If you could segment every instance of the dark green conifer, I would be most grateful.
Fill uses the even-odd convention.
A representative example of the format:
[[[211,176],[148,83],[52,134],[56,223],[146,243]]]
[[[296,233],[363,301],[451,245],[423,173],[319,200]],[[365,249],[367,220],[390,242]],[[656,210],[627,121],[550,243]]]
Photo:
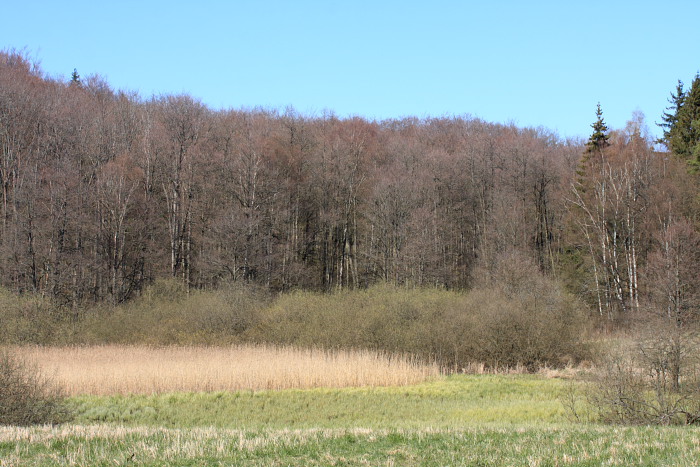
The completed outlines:
[[[596,121],[591,126],[594,130],[587,144],[587,152],[593,152],[600,151],[609,145],[609,138],[607,125],[605,123],[602,114],[600,103],[598,102],[596,112]]]
[[[692,170],[696,171],[700,169],[700,73],[696,75],[689,90],[684,95],[677,112],[675,120],[672,123],[668,131],[667,144],[672,152],[679,157],[687,161]]]
[[[662,115],[662,123],[656,124],[663,129],[663,137],[657,142],[665,144],[668,146],[671,135],[671,131],[674,127],[678,119],[678,114],[683,104],[686,94],[683,88],[683,83],[679,80],[674,94],[673,91],[668,101],[671,104]]]
[[[80,76],[78,73],[76,68],[75,67],[71,75],[71,85],[78,85],[78,87],[81,83]]]

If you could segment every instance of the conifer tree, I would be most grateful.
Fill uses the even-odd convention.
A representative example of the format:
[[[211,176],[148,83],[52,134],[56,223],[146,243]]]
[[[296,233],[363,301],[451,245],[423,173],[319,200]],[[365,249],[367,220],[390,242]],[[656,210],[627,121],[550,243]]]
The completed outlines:
[[[69,84],[79,86],[81,85],[81,80],[76,68],[75,67],[73,71],[71,74],[71,83]]]
[[[672,125],[668,131],[668,145],[670,149],[674,154],[688,162],[692,170],[696,171],[700,170],[700,74],[696,74],[690,89],[685,94],[677,112],[676,118]]]
[[[587,144],[587,151],[588,153],[600,151],[609,145],[609,138],[607,125],[605,123],[602,114],[600,103],[598,102],[596,112],[596,121],[591,126],[594,130]]]
[[[670,140],[672,130],[676,124],[679,112],[683,104],[686,94],[683,88],[683,82],[679,79],[676,87],[675,94],[672,92],[668,102],[671,104],[662,115],[662,123],[656,124],[663,129],[663,137],[658,140],[658,142],[668,145]]]

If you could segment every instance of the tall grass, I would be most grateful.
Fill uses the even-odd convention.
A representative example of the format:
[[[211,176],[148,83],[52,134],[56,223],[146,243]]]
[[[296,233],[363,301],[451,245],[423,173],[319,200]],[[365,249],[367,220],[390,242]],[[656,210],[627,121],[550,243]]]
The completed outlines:
[[[284,347],[246,345],[221,347],[191,346],[181,347],[158,347],[105,345],[86,347],[18,347],[15,351],[53,377],[69,395],[87,394],[97,395],[277,389],[326,387],[391,386],[414,384],[440,375],[437,365],[417,362],[409,357],[390,356],[368,351],[330,351]]]

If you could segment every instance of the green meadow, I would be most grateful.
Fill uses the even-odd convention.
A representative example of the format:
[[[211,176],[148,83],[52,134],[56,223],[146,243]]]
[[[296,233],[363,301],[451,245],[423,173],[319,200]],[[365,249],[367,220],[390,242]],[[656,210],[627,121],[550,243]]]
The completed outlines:
[[[570,391],[581,392],[581,383],[534,375],[458,375],[406,387],[256,391],[119,396],[79,396],[70,399],[76,418],[68,425],[28,427],[0,427],[0,466],[131,466],[318,465],[436,465],[506,466],[607,465],[697,465],[700,461],[700,429],[683,427],[620,427],[573,421],[563,403]]]
[[[550,379],[529,375],[505,376],[484,375],[470,376],[459,375],[447,377],[434,381],[406,387],[392,387],[201,393],[177,393],[161,395],[96,396],[80,396],[72,399],[76,414],[76,422],[81,424],[114,423],[130,426],[162,426],[171,428],[201,426],[252,430],[271,429],[348,428],[408,429],[468,427],[483,424],[554,424],[567,422],[567,414],[560,397],[571,383],[558,379]]]

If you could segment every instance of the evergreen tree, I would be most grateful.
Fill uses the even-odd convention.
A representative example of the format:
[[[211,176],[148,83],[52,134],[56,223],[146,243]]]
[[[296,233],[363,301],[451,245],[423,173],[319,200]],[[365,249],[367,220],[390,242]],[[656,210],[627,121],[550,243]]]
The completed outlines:
[[[71,75],[71,85],[75,85],[80,86],[81,84],[80,76],[78,73],[76,68],[75,67]]]
[[[662,115],[662,123],[656,124],[663,129],[663,137],[657,141],[670,146],[671,131],[678,120],[678,115],[684,101],[686,94],[683,88],[683,83],[679,79],[676,87],[675,94],[672,92],[668,102],[671,104]]]
[[[594,130],[587,144],[587,152],[591,153],[592,152],[600,151],[609,145],[609,138],[607,125],[605,123],[602,114],[600,103],[598,102],[596,112],[596,121],[591,126]]]
[[[668,145],[673,153],[687,162],[695,172],[700,169],[700,74],[696,74],[690,89],[684,96],[683,100],[677,112],[676,120],[673,123],[668,132]]]

